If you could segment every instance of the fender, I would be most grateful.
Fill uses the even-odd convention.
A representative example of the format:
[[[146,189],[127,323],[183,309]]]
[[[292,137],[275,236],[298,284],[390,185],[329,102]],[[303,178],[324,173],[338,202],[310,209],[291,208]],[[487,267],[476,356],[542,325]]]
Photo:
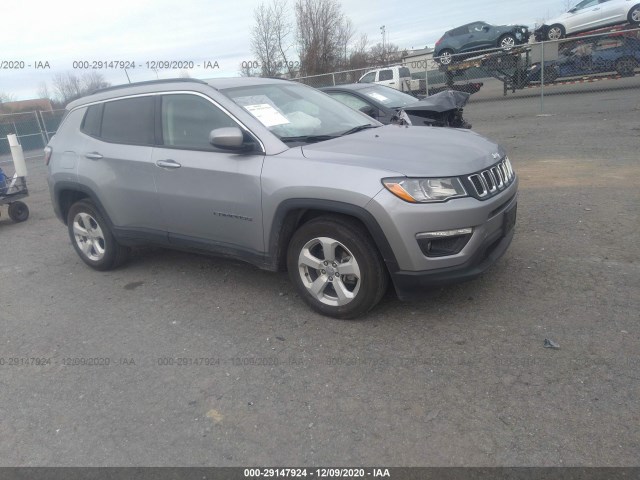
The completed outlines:
[[[289,213],[296,210],[315,210],[330,213],[337,213],[351,216],[356,218],[362,222],[372,237],[388,268],[391,273],[399,270],[398,263],[391,247],[382,229],[373,215],[362,207],[338,201],[309,198],[286,199],[278,205],[271,226],[268,245],[269,257],[274,261],[280,258],[282,251],[286,246],[282,245],[282,236],[293,235],[293,231],[283,233],[284,222]]]

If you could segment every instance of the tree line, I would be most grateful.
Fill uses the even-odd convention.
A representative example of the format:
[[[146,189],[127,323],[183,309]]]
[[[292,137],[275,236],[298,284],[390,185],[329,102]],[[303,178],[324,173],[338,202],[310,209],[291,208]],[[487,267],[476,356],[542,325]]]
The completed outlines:
[[[285,75],[289,77],[316,75],[341,70],[364,68],[374,65],[383,65],[398,60],[401,55],[398,46],[390,43],[379,42],[370,47],[366,33],[356,37],[356,31],[351,20],[345,15],[338,0],[294,0],[293,9],[289,8],[288,0],[273,0],[259,4],[254,11],[254,25],[251,32],[251,50],[255,58],[256,62],[242,62],[240,71],[243,76],[279,77]]]

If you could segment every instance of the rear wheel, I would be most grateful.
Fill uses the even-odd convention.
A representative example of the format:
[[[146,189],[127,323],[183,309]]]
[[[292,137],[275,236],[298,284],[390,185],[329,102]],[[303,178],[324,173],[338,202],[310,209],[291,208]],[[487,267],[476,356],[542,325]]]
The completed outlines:
[[[11,219],[15,222],[22,222],[27,220],[29,216],[29,211],[28,206],[24,203],[20,201],[16,201],[9,204],[8,210],[8,214]]]
[[[510,34],[506,34],[501,37],[498,42],[498,46],[503,49],[506,50],[510,50],[516,46],[516,38],[514,35]]]
[[[635,70],[638,66],[638,62],[634,58],[630,57],[626,57],[617,60],[615,66],[616,71],[622,76],[627,77],[635,75]]]
[[[637,26],[640,25],[640,4],[633,6],[629,13],[628,18],[629,23],[630,23]]]
[[[557,24],[550,26],[547,32],[547,40],[553,41],[555,40],[559,40],[565,36],[565,30],[563,26],[558,24]]]
[[[451,64],[454,60],[453,59],[454,51],[450,49],[445,49],[440,52],[440,53],[438,61],[443,65],[447,65]]]
[[[129,249],[117,243],[108,224],[92,202],[88,200],[81,200],[72,205],[68,212],[67,221],[69,236],[76,251],[82,260],[91,267],[101,271],[113,269],[125,261],[128,255]]]
[[[290,278],[306,303],[319,313],[336,318],[349,319],[355,318],[367,312],[377,304],[387,289],[388,279],[386,268],[371,237],[365,229],[347,217],[335,216],[321,216],[301,226],[294,234],[289,245],[287,257],[287,266]]]

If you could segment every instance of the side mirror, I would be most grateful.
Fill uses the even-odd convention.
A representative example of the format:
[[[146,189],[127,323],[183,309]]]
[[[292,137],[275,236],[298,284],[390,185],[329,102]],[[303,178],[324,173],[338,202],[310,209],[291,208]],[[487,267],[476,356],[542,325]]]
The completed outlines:
[[[575,7],[571,9],[567,12],[570,13],[575,13],[577,11],[577,7],[576,9]]]
[[[375,119],[378,117],[378,111],[375,107],[368,105],[361,107],[359,110],[369,116]]]
[[[489,32],[490,31],[490,27],[485,25],[486,26],[483,26],[482,30],[486,32]]]
[[[209,135],[209,141],[211,145],[218,148],[228,150],[243,150],[245,146],[244,143],[244,136],[242,130],[237,127],[225,127],[212,130]]]

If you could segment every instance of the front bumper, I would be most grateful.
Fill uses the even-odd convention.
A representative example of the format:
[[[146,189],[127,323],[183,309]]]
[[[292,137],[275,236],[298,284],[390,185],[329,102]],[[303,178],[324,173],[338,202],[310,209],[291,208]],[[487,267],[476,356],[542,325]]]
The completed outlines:
[[[396,290],[397,295],[400,300],[419,300],[425,290],[474,279],[491,267],[507,250],[514,236],[514,227],[508,231],[499,231],[488,237],[476,252],[466,263],[457,266],[434,270],[413,272],[414,271],[398,271],[390,274]]]
[[[542,25],[534,31],[534,37],[537,42],[540,42],[545,40],[549,29],[549,25]]]
[[[377,220],[389,243],[395,257],[395,265],[387,264],[399,298],[404,300],[414,297],[426,288],[440,286],[474,278],[486,270],[502,256],[508,247],[513,236],[513,223],[517,201],[518,177],[501,193],[485,200],[467,197],[438,204],[410,204],[398,199],[386,190],[381,191],[366,207]],[[457,253],[429,257],[417,240],[423,232],[438,232],[472,227],[473,233],[465,246]]]

